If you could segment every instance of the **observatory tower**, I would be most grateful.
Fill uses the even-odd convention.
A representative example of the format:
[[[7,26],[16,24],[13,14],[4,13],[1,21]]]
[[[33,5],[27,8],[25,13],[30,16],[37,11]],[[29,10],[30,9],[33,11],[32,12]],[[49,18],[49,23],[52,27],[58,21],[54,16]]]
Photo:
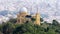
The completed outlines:
[[[26,20],[25,16],[28,14],[27,9],[28,8],[22,7],[20,10],[19,14],[17,14],[17,23],[23,24],[23,22],[24,24]]]

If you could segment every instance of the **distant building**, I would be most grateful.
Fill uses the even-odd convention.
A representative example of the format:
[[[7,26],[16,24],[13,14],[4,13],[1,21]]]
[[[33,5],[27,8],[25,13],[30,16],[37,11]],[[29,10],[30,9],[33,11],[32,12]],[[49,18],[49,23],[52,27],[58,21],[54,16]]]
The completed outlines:
[[[17,23],[23,24],[29,22],[30,21],[31,22],[32,21],[31,18],[35,18],[36,20],[35,19],[34,24],[39,25],[40,25],[40,15],[38,11],[35,16],[29,15],[27,10],[24,6],[23,9],[22,7],[20,11],[18,15],[17,13]]]

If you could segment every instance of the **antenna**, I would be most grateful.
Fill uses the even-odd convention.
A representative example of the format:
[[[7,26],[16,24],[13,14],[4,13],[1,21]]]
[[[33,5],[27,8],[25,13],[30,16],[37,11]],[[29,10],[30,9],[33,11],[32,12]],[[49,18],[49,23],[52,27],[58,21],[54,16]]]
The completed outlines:
[[[38,14],[39,12],[39,5],[38,7]]]
[[[30,15],[32,10],[32,6],[31,4],[30,11]]]
[[[31,6],[31,11],[33,11],[33,6]]]
[[[37,4],[37,12],[35,13],[39,13],[39,8]]]
[[[37,13],[39,13],[38,9],[39,9],[37,6]]]

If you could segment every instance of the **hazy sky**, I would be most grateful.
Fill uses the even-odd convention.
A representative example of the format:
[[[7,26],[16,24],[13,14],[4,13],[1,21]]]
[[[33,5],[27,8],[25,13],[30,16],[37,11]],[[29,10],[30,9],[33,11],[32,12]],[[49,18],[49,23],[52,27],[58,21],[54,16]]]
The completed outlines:
[[[33,5],[39,5],[42,4],[45,7],[44,5],[49,3],[50,5],[55,5],[55,3],[58,2],[56,0],[0,0],[0,10],[4,10],[7,9],[11,11],[16,10],[16,8],[19,8],[20,6],[27,6],[29,7]],[[46,3],[44,4],[44,3]],[[43,3],[43,4],[42,3]]]
[[[8,10],[8,11],[18,11],[20,9],[20,7],[24,6],[24,7],[30,8],[30,9],[27,10],[30,10],[31,9],[31,5],[33,7],[33,12],[36,11],[35,9],[36,9],[37,6],[40,8],[40,14],[42,14],[42,16],[46,16],[43,18],[46,19],[47,21],[49,20],[49,21],[53,19],[56,19],[60,21],[59,17],[60,18],[60,0],[0,0],[0,11],[3,11],[3,10]],[[47,18],[46,18],[47,17]],[[48,19],[48,20],[47,20]]]

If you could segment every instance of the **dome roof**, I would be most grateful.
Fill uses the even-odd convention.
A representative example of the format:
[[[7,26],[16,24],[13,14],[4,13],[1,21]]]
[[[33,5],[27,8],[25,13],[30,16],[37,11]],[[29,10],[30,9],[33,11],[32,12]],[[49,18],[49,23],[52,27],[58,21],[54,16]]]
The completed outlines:
[[[20,9],[20,12],[26,12],[27,14],[27,8],[23,7]]]

